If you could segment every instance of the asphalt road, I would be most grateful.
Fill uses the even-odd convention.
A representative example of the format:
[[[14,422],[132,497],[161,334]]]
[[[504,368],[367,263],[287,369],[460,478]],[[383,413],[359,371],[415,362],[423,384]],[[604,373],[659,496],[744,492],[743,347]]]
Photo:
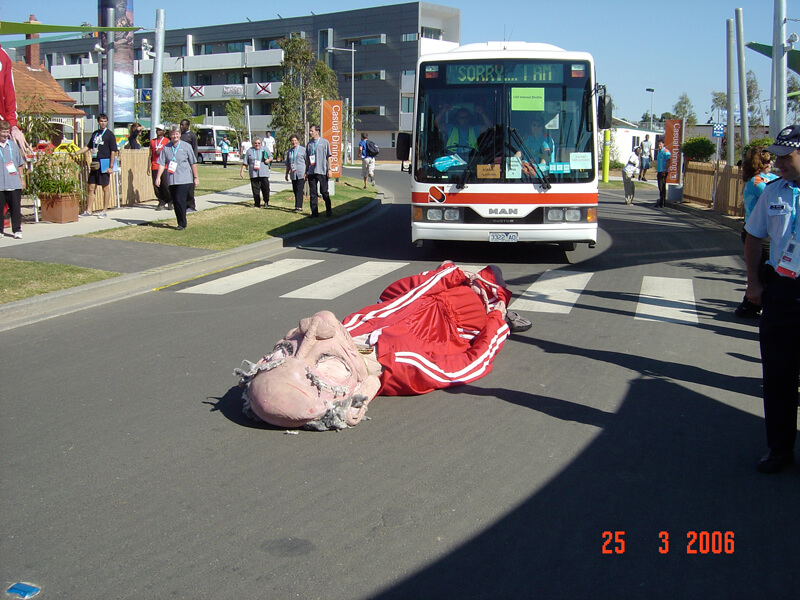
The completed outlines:
[[[41,598],[495,599],[502,598],[740,598],[793,596],[799,583],[793,546],[798,536],[799,469],[768,477],[754,470],[764,445],[757,329],[731,316],[745,289],[741,243],[736,232],[682,213],[655,210],[653,191],[636,190],[644,205],[624,206],[622,191],[602,194],[598,248],[565,253],[554,246],[480,245],[416,248],[410,243],[407,174],[379,171],[379,181],[395,199],[360,221],[254,264],[3,333],[0,369],[0,475],[0,571],[5,582],[27,581],[42,586]],[[325,308],[341,316],[372,302],[393,279],[435,266],[446,257],[462,264],[498,263],[517,298],[549,271],[590,274],[575,303],[560,312],[525,312],[535,324],[530,332],[509,338],[490,375],[469,386],[411,398],[378,398],[370,405],[369,420],[342,432],[288,434],[244,419],[233,369],[243,359],[256,360],[301,318]],[[288,257],[321,261],[287,275],[222,295],[185,293],[193,286]],[[398,263],[397,269],[332,300],[281,296],[369,261]],[[656,279],[689,285],[694,297],[660,304],[643,294],[643,285]],[[675,310],[687,319],[661,322],[635,318],[654,306],[659,315]]]

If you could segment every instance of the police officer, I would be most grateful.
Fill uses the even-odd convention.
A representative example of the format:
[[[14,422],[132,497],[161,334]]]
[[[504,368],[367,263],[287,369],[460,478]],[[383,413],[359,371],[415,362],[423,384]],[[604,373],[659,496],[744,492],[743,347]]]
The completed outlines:
[[[781,130],[774,143],[766,149],[777,156],[775,164],[782,177],[769,183],[760,197],[745,226],[748,235],[745,244],[745,256],[747,267],[747,283],[746,298],[762,308],[760,327],[760,343],[762,360],[764,407],[768,452],[757,465],[761,473],[776,473],[793,463],[797,423],[798,395],[798,378],[800,374],[800,297],[800,209],[800,126],[792,125]],[[763,237],[771,240],[769,259],[763,269],[759,269]]]

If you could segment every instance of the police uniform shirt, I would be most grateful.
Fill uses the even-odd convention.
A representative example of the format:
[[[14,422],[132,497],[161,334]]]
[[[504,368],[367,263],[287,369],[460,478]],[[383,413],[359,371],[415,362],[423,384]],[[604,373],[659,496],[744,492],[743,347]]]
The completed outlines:
[[[751,235],[757,238],[770,238],[770,259],[766,262],[774,268],[779,265],[782,254],[786,249],[792,236],[793,229],[798,229],[798,237],[800,237],[800,223],[796,223],[798,198],[800,191],[793,183],[781,178],[768,184],[752,211],[744,229]]]

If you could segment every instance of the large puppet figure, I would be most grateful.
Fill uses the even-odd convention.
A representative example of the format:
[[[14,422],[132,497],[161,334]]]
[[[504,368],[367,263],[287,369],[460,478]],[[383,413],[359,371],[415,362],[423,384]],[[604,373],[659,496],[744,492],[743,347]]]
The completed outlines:
[[[505,309],[512,293],[506,289],[499,267],[489,266],[476,273],[469,273],[448,261],[435,270],[402,279],[389,286],[380,296],[380,302],[350,315],[340,323],[330,311],[323,311],[303,320],[276,344],[273,351],[254,364],[246,361],[235,372],[244,388],[244,410],[247,415],[280,427],[300,427],[313,430],[340,429],[358,424],[365,415],[368,405],[376,395],[415,395],[472,382],[489,373],[494,359],[510,332],[525,331],[531,327],[531,322]]]

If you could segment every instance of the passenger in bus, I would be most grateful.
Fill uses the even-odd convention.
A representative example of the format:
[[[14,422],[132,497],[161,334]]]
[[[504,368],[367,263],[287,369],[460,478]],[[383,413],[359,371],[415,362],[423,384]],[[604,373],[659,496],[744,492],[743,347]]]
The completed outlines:
[[[446,103],[436,116],[436,122],[439,130],[445,132],[445,147],[448,153],[457,154],[465,160],[469,158],[471,151],[478,149],[478,138],[482,131],[489,128],[492,124],[484,112],[483,107],[475,104],[475,112],[482,122],[482,126],[475,124],[470,112],[466,107],[461,107],[457,110],[454,122],[448,122],[447,118],[453,107]]]
[[[544,128],[544,119],[540,116],[535,114],[530,124],[531,134],[524,139],[524,143],[533,160],[537,161],[540,164],[550,164],[554,146],[554,142],[551,136],[547,134]]]

